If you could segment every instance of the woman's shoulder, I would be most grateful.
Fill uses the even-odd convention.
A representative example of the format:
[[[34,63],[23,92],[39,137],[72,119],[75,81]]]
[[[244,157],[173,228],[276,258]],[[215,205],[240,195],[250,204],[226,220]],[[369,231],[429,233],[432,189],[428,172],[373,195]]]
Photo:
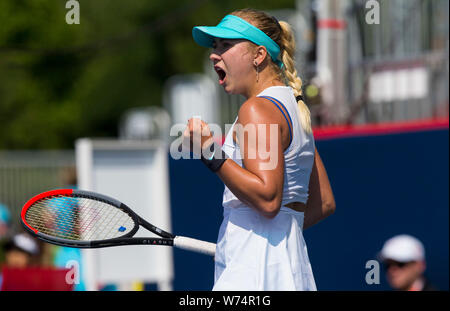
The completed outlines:
[[[241,124],[243,120],[245,123],[262,123],[279,122],[280,117],[278,113],[276,113],[277,109],[275,105],[271,104],[269,100],[265,98],[256,96],[250,98],[243,103],[240,108],[238,114],[238,119]]]
[[[239,113],[251,112],[255,112],[264,108],[262,104],[263,102],[264,104],[264,98],[256,96],[254,96],[252,97],[247,99],[241,106],[239,110]]]

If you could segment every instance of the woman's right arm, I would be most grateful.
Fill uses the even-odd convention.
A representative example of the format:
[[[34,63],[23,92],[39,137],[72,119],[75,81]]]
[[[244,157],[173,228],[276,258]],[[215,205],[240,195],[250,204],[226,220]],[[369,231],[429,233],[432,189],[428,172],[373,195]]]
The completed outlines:
[[[326,218],[335,212],[336,206],[330,183],[323,163],[316,148],[315,152],[314,161],[309,183],[309,195],[306,210],[304,214],[304,222],[303,229],[306,229]]]

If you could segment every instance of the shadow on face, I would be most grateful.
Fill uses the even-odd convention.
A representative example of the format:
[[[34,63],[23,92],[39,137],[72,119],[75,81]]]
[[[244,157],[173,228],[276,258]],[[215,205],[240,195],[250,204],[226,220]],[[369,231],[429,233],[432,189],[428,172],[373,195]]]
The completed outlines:
[[[387,280],[392,288],[399,290],[408,290],[416,280],[422,276],[425,269],[425,262],[421,261],[403,262],[399,262],[391,260],[387,260],[384,264],[386,270],[386,274]]]

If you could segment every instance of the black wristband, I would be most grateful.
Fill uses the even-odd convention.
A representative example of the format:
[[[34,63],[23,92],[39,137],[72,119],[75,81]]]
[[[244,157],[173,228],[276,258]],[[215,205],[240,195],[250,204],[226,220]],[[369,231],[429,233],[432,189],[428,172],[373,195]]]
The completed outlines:
[[[212,172],[217,172],[228,158],[225,153],[222,149],[217,143],[213,143],[207,148],[203,150],[202,149],[201,160]]]

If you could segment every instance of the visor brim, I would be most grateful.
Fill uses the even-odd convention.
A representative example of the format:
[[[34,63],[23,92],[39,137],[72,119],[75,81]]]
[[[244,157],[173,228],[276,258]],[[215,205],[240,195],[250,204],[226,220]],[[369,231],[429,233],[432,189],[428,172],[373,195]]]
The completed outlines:
[[[192,33],[193,38],[195,42],[201,46],[208,47],[213,47],[214,38],[231,39],[245,39],[244,35],[231,29],[221,27],[213,26],[198,26],[193,28]]]

